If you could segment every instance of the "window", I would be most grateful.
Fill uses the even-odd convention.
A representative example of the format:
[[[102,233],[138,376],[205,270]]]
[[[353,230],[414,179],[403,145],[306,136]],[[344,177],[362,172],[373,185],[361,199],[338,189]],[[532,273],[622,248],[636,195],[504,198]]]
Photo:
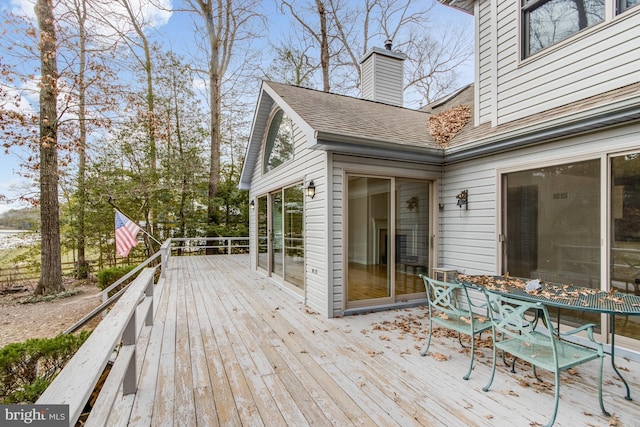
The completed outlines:
[[[618,0],[618,13],[621,13],[635,6],[640,5],[640,0]]]
[[[279,166],[289,160],[293,158],[294,145],[293,140],[293,125],[291,120],[282,110],[278,110],[273,116],[268,130],[265,147],[264,164],[263,169],[265,173]]]
[[[580,31],[603,21],[605,16],[605,0],[522,0],[523,28],[524,49],[522,54],[525,58],[572,36]],[[620,1],[635,4],[640,0],[618,0]]]

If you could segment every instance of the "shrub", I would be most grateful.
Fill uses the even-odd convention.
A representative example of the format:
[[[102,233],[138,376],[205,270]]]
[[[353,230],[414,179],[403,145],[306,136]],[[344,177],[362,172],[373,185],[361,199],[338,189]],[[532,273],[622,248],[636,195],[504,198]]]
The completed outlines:
[[[24,342],[8,344],[0,350],[0,404],[25,403],[34,403],[54,378],[90,335],[90,331],[83,331],[78,334],[61,334],[54,338],[30,339]]]
[[[128,273],[136,267],[135,265],[128,265],[124,266],[110,267],[102,270],[97,273],[97,279],[98,281],[97,286],[102,290],[114,283]]]

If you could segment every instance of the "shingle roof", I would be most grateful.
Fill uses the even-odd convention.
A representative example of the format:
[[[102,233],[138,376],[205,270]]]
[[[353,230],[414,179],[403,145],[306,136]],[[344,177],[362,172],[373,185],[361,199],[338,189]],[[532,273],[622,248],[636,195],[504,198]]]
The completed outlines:
[[[556,120],[599,107],[601,107],[636,96],[640,93],[640,81],[614,90],[597,95],[569,104],[551,109],[526,117],[492,127],[490,123],[485,123],[478,126],[473,126],[473,122],[468,123],[452,141],[450,147],[458,146],[462,148],[466,144],[479,141],[485,138],[491,137],[495,138],[512,131],[520,129],[527,129],[534,125],[547,122],[553,119]],[[473,105],[473,97],[471,102]]]
[[[427,125],[429,113],[347,96],[323,92],[311,89],[271,82],[265,82],[312,128],[318,132],[318,138],[322,138],[323,134],[333,136],[339,135],[347,137],[358,138],[408,146],[439,148],[427,131]]]
[[[469,105],[473,116],[474,102],[474,85],[468,85],[442,100],[431,103],[420,110],[414,110],[366,100],[273,82],[265,82],[312,128],[316,131],[319,139],[333,139],[339,142],[339,137],[347,137],[364,141],[371,140],[386,144],[391,151],[395,144],[409,148],[437,150],[441,149],[428,132],[427,125],[430,116],[459,105]],[[606,107],[617,103],[628,103],[637,97],[640,92],[640,81],[608,92],[496,126],[486,122],[476,127],[471,119],[450,142],[442,157],[443,162],[459,157],[466,151],[474,150],[485,154],[519,146],[526,143],[534,143],[578,132],[607,126],[638,118],[640,108],[636,103],[619,115],[609,113]],[[452,157],[453,152],[459,153]]]

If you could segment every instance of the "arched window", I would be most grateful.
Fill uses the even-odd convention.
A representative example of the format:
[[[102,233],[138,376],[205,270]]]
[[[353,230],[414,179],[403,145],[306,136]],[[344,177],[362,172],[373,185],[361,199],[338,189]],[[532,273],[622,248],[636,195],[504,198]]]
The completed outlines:
[[[294,145],[293,138],[293,127],[291,119],[280,109],[273,116],[269,128],[266,140],[263,171],[266,173],[293,158]]]

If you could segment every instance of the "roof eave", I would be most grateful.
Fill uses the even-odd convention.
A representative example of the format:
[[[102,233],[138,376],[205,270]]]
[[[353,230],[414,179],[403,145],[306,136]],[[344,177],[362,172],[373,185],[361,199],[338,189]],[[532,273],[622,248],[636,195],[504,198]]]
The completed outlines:
[[[445,150],[444,163],[449,164],[494,154],[522,147],[528,146],[590,131],[600,129],[634,121],[640,120],[640,95],[608,105],[578,113],[569,118],[565,116],[516,129],[506,132],[489,136],[469,143],[451,147]]]
[[[469,14],[473,16],[474,14],[474,6],[475,0],[439,0],[437,1],[445,6],[450,7],[463,12]]]
[[[335,152],[336,153],[363,156],[417,162],[440,165],[444,162],[443,149],[434,147],[402,144],[368,138],[357,137],[327,132],[316,132],[314,140],[314,144],[309,146],[309,148]]]

